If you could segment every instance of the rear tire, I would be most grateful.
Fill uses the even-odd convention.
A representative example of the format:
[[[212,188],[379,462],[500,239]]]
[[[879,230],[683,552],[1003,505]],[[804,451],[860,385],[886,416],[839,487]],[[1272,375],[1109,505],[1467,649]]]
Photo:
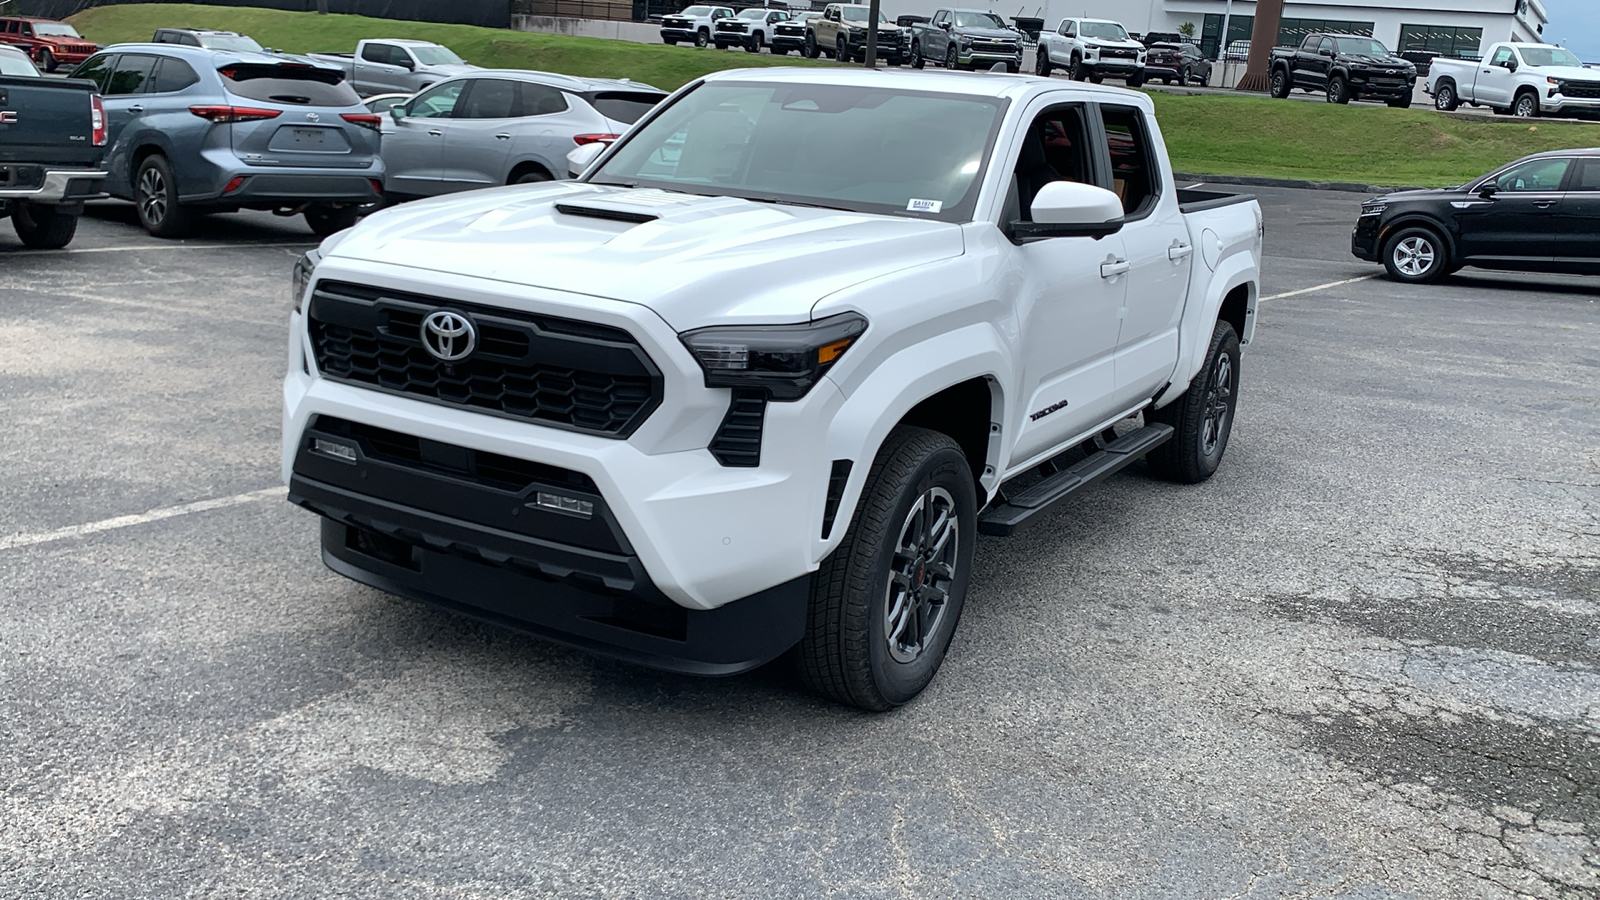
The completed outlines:
[[[532,170],[524,173],[516,177],[511,183],[516,184],[527,184],[547,182],[552,180],[550,175],[540,170]]]
[[[1435,282],[1449,272],[1452,262],[1448,246],[1441,235],[1429,228],[1413,227],[1401,229],[1384,244],[1383,263],[1390,277],[1398,281],[1415,284]]]
[[[361,216],[361,209],[354,205],[339,207],[323,204],[313,204],[304,211],[303,215],[308,226],[314,234],[321,238],[325,238],[355,225]]]
[[[1161,479],[1194,485],[1207,480],[1219,467],[1231,434],[1238,394],[1240,351],[1239,337],[1229,322],[1219,321],[1214,328],[1204,365],[1184,394],[1164,408],[1146,413],[1147,422],[1171,425],[1175,431],[1174,437],[1147,455],[1150,472]]]
[[[192,213],[178,202],[175,176],[170,162],[163,155],[154,154],[147,157],[140,163],[134,178],[134,200],[141,225],[153,236],[169,239],[186,237],[192,226]]]
[[[61,249],[68,245],[74,237],[80,214],[62,212],[59,207],[28,202],[18,202],[11,215],[13,228],[24,245],[31,249],[44,250]]]
[[[1276,99],[1285,99],[1289,98],[1292,88],[1288,73],[1281,68],[1273,70],[1271,79],[1270,96]]]
[[[918,428],[899,427],[892,432],[876,456],[845,538],[813,577],[806,630],[796,653],[802,677],[818,692],[838,702],[873,711],[885,711],[914,699],[932,680],[944,658],[964,605],[976,535],[977,500],[972,472],[958,444],[945,434]]]
[[[1447,112],[1452,112],[1459,108],[1459,99],[1454,84],[1450,82],[1443,82],[1435,88],[1434,103],[1436,110]]]

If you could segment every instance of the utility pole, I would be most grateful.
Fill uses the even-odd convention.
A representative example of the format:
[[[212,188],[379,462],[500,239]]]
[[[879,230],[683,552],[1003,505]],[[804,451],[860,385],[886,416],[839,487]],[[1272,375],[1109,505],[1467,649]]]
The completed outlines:
[[[880,0],[870,0],[869,9],[869,20],[864,65],[868,68],[875,68],[877,51],[878,36],[879,32],[878,23],[880,12]]]
[[[329,13],[328,4],[328,0],[317,0],[317,7],[316,12],[320,15],[326,15]]]

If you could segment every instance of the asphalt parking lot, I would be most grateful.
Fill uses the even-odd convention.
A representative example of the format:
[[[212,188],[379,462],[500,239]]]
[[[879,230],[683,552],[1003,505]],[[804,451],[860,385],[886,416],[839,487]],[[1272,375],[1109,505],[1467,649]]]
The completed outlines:
[[[123,204],[93,206],[69,252],[33,253],[0,232],[0,749],[0,897],[504,897],[1571,898],[1600,896],[1600,280],[1465,273],[1433,287],[1395,285],[1347,254],[1359,195],[1259,189],[1270,227],[1260,326],[1245,359],[1240,418],[1221,473],[1199,488],[1155,482],[1136,467],[1013,539],[984,539],[962,629],[936,683],[909,708],[874,717],[811,696],[780,665],[726,681],[676,677],[607,662],[363,588],[322,569],[314,517],[282,501],[277,447],[290,263],[312,240],[301,221],[254,214],[214,217],[186,244],[147,238]]]

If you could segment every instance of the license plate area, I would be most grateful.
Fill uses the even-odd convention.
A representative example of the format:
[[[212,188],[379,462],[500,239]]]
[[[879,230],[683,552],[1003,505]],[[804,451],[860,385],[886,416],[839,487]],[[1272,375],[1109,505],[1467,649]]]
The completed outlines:
[[[349,154],[351,147],[341,128],[301,124],[280,126],[270,142],[270,149],[277,152],[322,153]]]

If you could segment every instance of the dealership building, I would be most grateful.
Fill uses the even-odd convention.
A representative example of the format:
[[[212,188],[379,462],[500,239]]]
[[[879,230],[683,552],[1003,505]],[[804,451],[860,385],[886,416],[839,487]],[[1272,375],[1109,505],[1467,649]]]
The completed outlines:
[[[1549,18],[1540,0],[1390,0],[1380,3],[1348,0],[1290,1],[1285,4],[1277,44],[1297,45],[1308,32],[1325,31],[1370,35],[1394,49],[1428,51],[1448,55],[1478,56],[1488,45],[1502,41],[1539,42]],[[1216,58],[1221,47],[1252,38],[1255,0],[1083,0],[1024,0],[1011,6],[1003,3],[941,3],[936,0],[882,0],[882,9],[891,17],[907,14],[931,15],[940,5],[986,6],[1002,18],[1029,17],[1045,20],[1046,28],[1053,29],[1062,17],[1079,16],[1116,20],[1133,33],[1179,32],[1185,24],[1192,24],[1198,42],[1209,57]],[[1228,20],[1227,42],[1222,34],[1225,15]]]

